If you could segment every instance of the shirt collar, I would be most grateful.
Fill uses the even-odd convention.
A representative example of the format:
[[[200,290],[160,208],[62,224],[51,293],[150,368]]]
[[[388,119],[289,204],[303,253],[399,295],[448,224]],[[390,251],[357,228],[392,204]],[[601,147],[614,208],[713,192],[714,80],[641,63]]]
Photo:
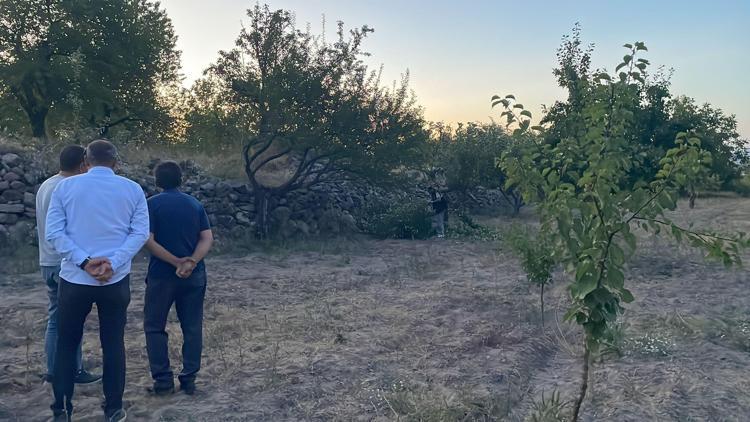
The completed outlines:
[[[180,192],[178,188],[172,188],[168,189],[164,189],[164,191],[162,192],[169,193],[175,193]]]
[[[89,174],[108,175],[114,175],[114,171],[111,168],[102,166],[96,166],[91,168],[90,168],[87,173]]]

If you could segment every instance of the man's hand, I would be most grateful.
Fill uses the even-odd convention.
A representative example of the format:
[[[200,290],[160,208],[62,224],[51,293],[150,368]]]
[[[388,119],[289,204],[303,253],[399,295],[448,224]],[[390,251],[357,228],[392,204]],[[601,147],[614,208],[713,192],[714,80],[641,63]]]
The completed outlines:
[[[85,270],[88,274],[102,283],[109,281],[113,275],[113,270],[111,262],[108,258],[102,257],[96,257],[90,259],[85,268]]]
[[[176,275],[179,277],[184,279],[190,277],[190,276],[197,265],[196,261],[190,257],[179,258],[179,263],[176,267]]]

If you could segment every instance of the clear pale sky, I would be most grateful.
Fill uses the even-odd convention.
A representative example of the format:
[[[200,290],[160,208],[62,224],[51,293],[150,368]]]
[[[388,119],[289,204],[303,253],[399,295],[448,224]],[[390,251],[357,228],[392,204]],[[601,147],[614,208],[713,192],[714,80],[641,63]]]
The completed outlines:
[[[376,30],[365,43],[365,50],[372,54],[367,62],[375,69],[384,64],[384,81],[390,83],[408,69],[411,75],[411,85],[430,120],[451,122],[486,121],[500,113],[490,109],[491,95],[512,93],[539,118],[541,104],[551,104],[565,94],[557,87],[550,70],[555,66],[555,51],[562,35],[569,33],[575,22],[581,22],[584,41],[595,43],[593,66],[613,69],[624,53],[622,43],[644,41],[650,50],[646,55],[655,70],[658,65],[675,68],[671,92],[690,96],[701,102],[708,102],[737,117],[742,136],[750,139],[750,0],[683,1],[663,0],[560,0],[556,1],[456,0],[268,0],[270,7],[295,11],[298,26],[304,29],[309,22],[313,33],[321,33],[324,14],[329,39],[334,40],[335,21],[342,20],[348,28],[368,24]],[[177,31],[186,85],[201,76],[202,71],[217,58],[217,51],[232,48],[243,22],[247,22],[246,10],[256,3],[249,0],[161,0]]]

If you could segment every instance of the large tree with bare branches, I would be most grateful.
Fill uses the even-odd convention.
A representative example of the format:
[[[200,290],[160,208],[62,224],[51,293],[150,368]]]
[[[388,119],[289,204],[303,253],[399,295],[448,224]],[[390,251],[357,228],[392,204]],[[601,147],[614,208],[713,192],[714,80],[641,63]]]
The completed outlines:
[[[261,236],[268,236],[269,199],[282,197],[290,192],[317,184],[355,178],[378,179],[387,177],[403,166],[415,163],[421,146],[426,137],[422,115],[407,87],[407,78],[390,90],[382,87],[378,73],[369,71],[363,61],[362,41],[374,30],[366,26],[346,32],[339,22],[336,42],[328,43],[323,36],[316,36],[296,28],[293,16],[290,12],[258,5],[248,11],[249,25],[241,31],[233,50],[221,52],[219,60],[207,72],[209,76],[220,81],[221,88],[230,92],[230,103],[223,106],[225,110],[240,111],[249,134],[244,144],[243,153],[246,173],[254,192],[258,226]]]

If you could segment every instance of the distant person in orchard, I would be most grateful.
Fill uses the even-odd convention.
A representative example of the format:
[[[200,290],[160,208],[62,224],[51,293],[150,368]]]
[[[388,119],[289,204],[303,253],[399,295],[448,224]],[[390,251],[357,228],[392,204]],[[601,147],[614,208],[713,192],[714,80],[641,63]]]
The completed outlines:
[[[126,378],[126,359],[124,341],[127,308],[130,301],[130,289],[129,282],[132,259],[149,238],[149,220],[147,202],[142,188],[136,183],[113,173],[117,163],[117,150],[113,144],[105,140],[98,140],[89,144],[86,150],[87,173],[61,180],[52,196],[46,222],[46,238],[62,257],[58,298],[58,334],[53,385],[55,400],[52,407],[55,422],[70,421],[73,411],[72,401],[76,371],[76,352],[81,341],[84,323],[94,304],[97,308],[99,320],[99,335],[102,349],[103,365],[104,414],[106,422],[123,422],[127,416],[122,400]]]
[[[155,167],[154,173],[156,184],[163,192],[150,198],[148,202],[150,217],[150,236],[146,246],[152,255],[147,273],[144,312],[144,328],[151,375],[153,379],[152,393],[158,395],[172,394],[175,390],[174,377],[169,359],[168,336],[165,330],[169,311],[174,303],[183,334],[182,357],[182,370],[178,376],[181,391],[192,396],[195,391],[195,380],[201,365],[203,317],[203,309],[207,280],[204,258],[208,253],[213,243],[213,236],[207,215],[201,203],[193,197],[179,191],[182,180],[181,168],[173,161],[163,161]]]
[[[47,286],[48,298],[48,317],[45,335],[46,373],[44,380],[51,383],[53,378],[57,339],[58,290],[60,279],[60,269],[62,258],[60,254],[56,252],[52,244],[46,240],[46,218],[52,194],[60,182],[68,177],[86,173],[88,168],[85,162],[85,149],[77,145],[70,145],[61,150],[59,160],[59,172],[42,183],[37,193],[36,200],[36,215],[39,251],[39,260],[42,276]],[[75,353],[75,365],[76,373],[73,381],[78,384],[88,384],[98,381],[102,377],[87,372],[83,367],[81,343],[79,343]]]
[[[430,196],[430,201],[433,212],[433,225],[436,230],[438,238],[445,238],[445,222],[446,224],[448,206],[447,199],[439,192],[433,186],[428,189]]]

